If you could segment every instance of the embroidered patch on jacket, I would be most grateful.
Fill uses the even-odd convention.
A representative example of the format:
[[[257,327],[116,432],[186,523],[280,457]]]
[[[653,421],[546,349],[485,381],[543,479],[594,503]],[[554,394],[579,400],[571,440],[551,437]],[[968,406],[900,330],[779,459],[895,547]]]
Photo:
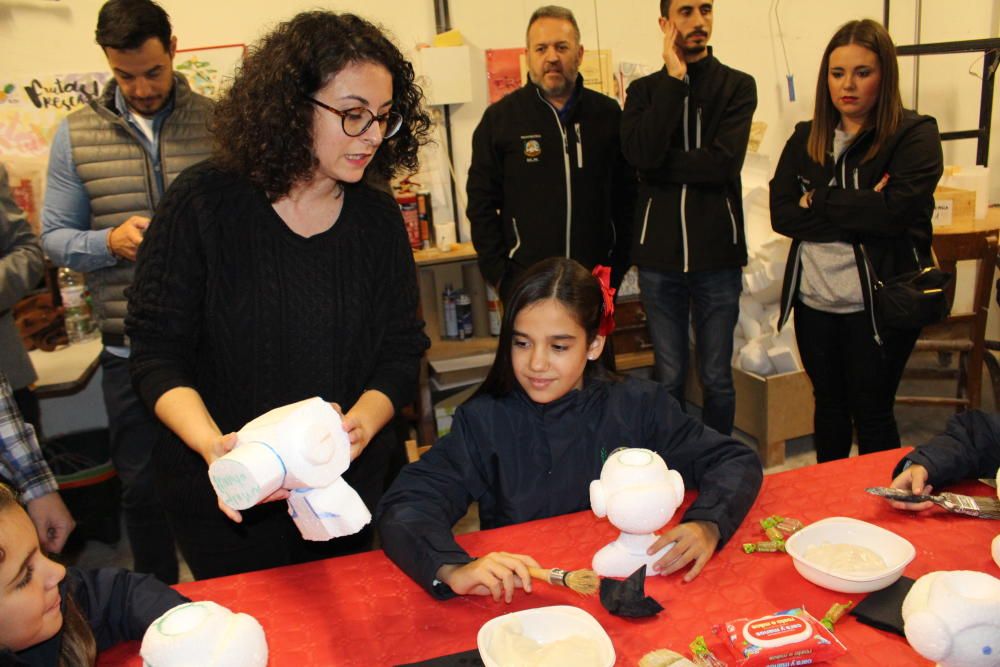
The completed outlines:
[[[527,162],[537,162],[541,156],[542,148],[537,135],[532,135],[530,136],[522,136],[521,138],[523,142],[523,151]]]

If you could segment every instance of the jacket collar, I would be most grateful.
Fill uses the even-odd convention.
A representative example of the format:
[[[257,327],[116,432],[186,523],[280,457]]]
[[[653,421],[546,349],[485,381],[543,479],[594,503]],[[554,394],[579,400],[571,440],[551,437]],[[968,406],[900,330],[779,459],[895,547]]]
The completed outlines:
[[[688,75],[696,77],[705,74],[716,66],[718,61],[714,56],[712,46],[707,46],[708,55],[700,60],[693,63],[688,63],[687,67]]]
[[[568,100],[561,113],[557,110],[560,115],[564,116],[573,111],[582,101],[583,89],[585,88],[583,75],[578,73],[573,92]],[[524,88],[533,91],[539,100],[550,106],[554,106],[548,101],[542,88],[533,82],[529,76]]]

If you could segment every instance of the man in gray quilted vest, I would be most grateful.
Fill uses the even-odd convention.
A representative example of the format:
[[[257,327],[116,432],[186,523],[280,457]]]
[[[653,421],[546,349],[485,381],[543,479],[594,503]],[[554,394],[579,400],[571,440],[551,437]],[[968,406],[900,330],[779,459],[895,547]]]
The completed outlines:
[[[106,56],[114,77],[98,99],[67,117],[58,128],[51,149],[43,215],[42,246],[54,263],[85,273],[101,323],[104,346],[101,356],[104,396],[109,422],[112,460],[123,484],[122,507],[137,571],[152,573],[169,584],[177,581],[177,565],[172,535],[154,488],[151,455],[160,427],[132,389],[128,371],[129,346],[122,327],[127,303],[123,292],[132,280],[136,252],[155,208],[165,190],[183,169],[208,157],[212,149],[208,126],[212,102],[191,90],[184,78],[172,70],[176,44],[166,12],[152,0],[109,0],[100,10],[95,37]]]

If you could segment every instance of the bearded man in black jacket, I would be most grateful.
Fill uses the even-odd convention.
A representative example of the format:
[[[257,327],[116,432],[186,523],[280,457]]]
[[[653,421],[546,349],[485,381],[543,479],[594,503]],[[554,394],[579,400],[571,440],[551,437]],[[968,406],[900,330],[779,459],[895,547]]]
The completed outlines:
[[[628,258],[635,188],[634,172],[626,163],[620,149],[620,108],[612,98],[586,88],[578,71],[583,55],[578,25],[571,11],[554,5],[538,8],[530,18],[526,34],[529,83],[489,107],[473,135],[473,154],[467,182],[468,216],[481,273],[504,300],[520,273],[535,263],[555,255],[575,259],[589,269],[598,264],[612,266],[612,284],[617,287],[630,264]]]
[[[639,284],[653,342],[658,378],[684,406],[684,388],[688,359],[688,320],[692,312],[704,401],[703,422],[725,435],[732,432],[735,410],[731,363],[742,282],[741,268],[747,261],[740,174],[748,143],[751,123],[757,100],[754,78],[719,63],[708,44],[713,27],[713,0],[660,0],[660,26],[664,33],[663,56],[664,68],[629,85],[622,121],[622,149],[628,162],[638,170],[639,186],[631,257],[639,268]]]

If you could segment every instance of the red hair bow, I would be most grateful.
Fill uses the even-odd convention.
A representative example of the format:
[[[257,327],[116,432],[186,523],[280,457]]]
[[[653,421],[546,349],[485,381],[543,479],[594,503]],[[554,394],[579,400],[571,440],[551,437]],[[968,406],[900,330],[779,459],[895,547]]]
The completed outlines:
[[[604,336],[609,336],[613,331],[615,327],[614,312],[614,297],[616,290],[610,286],[611,268],[603,265],[596,265],[593,270],[592,273],[597,279],[602,291],[603,299],[603,304],[601,320],[598,330],[598,334]]]

